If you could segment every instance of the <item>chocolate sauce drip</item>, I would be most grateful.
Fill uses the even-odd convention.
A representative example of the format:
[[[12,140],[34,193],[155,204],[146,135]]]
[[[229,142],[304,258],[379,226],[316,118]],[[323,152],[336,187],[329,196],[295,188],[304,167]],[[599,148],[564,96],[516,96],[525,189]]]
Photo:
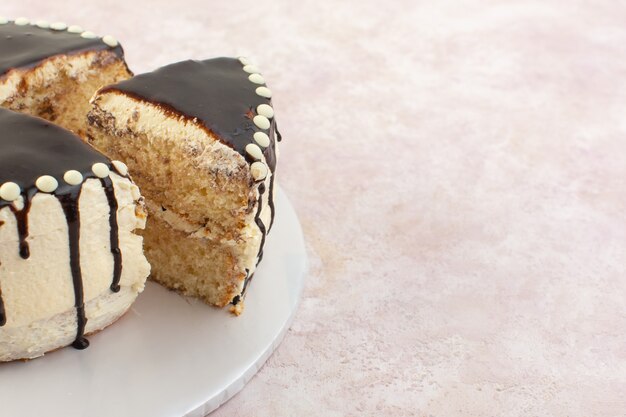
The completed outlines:
[[[28,217],[33,196],[34,197],[36,190],[29,190],[22,194],[23,200],[23,207],[20,211],[13,205],[9,206],[15,217],[17,225],[19,244],[19,254],[22,259],[28,259],[30,256],[30,250],[28,242],[26,240],[29,234]]]
[[[80,194],[82,188],[78,187],[66,194],[56,196],[60,202],[66,217],[68,227],[70,266],[72,276],[75,300],[75,304],[77,319],[77,329],[75,341],[71,345],[77,349],[86,349],[89,345],[88,340],[84,338],[85,327],[87,320],[85,313],[84,302],[84,296],[82,276],[80,261],[80,218],[78,205],[78,201]]]
[[[276,123],[274,120],[274,131],[277,137],[277,141],[280,142],[282,141],[282,136],[278,130],[278,128]]]
[[[2,297],[2,291],[0,287],[0,327],[4,326],[6,323],[6,316],[4,307],[4,303]]]
[[[257,266],[261,260],[263,256],[263,250],[266,236],[267,232],[262,220],[260,217],[262,210],[262,204],[259,202],[258,207],[257,212],[254,219],[262,234],[262,237],[260,246],[259,251],[257,256],[258,260],[257,261]],[[266,189],[265,184],[261,183],[258,188],[259,192],[259,200],[260,201]]]
[[[114,292],[119,292],[120,288],[119,284],[121,276],[122,266],[122,254],[119,245],[117,213],[118,204],[116,199],[112,182],[110,178],[108,177],[101,180],[108,202],[110,210],[109,214],[110,234],[110,241],[111,253],[113,254],[114,264],[113,280],[110,289]]]
[[[252,278],[253,274],[251,276],[249,269],[246,269],[246,276],[244,280],[244,284],[241,292],[239,295],[235,296],[231,302],[232,305],[237,305],[241,300],[245,298],[245,295],[247,287],[249,283]]]
[[[112,50],[118,57],[123,58],[124,54],[121,46],[111,47],[104,43],[100,38],[88,39],[81,37],[79,33],[71,33],[65,30],[61,31],[50,29],[45,29],[32,25],[20,26],[10,22],[0,26],[0,75],[6,73],[13,68],[33,67],[49,57],[65,54],[71,55],[89,51]]]
[[[274,167],[272,170],[272,177],[270,178],[270,182],[268,204],[271,210],[271,219],[268,231],[272,228],[274,222],[275,216],[274,193],[275,170],[276,162],[276,142],[275,137],[279,142],[283,139],[279,132],[275,120],[272,120],[273,124],[272,122],[270,137],[270,146],[273,150],[266,156],[266,160],[268,156],[273,158],[272,162]]]
[[[268,228],[268,232],[272,228],[274,221],[275,215],[274,194],[274,183],[275,177],[273,174],[270,180],[268,204],[271,210],[271,219],[270,224]]]

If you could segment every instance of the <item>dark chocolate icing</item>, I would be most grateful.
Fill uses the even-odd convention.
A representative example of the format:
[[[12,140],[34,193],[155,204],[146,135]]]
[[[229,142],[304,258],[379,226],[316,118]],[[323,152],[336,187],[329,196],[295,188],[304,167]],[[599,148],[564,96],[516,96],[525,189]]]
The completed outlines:
[[[242,69],[243,65],[236,58],[216,58],[202,61],[188,60],[165,66],[149,73],[137,75],[130,79],[103,88],[101,92],[118,91],[140,100],[150,102],[176,115],[181,115],[187,119],[195,119],[221,141],[244,156],[246,144],[254,143],[253,134],[262,130],[253,123],[252,119],[256,114],[256,108],[261,104],[271,104],[271,100],[257,95],[255,91],[260,85],[252,83],[248,78],[249,74]],[[269,168],[273,171],[275,167],[275,154],[271,145],[264,152]]]
[[[253,117],[257,115],[257,107],[261,104],[271,105],[271,100],[255,93],[259,85],[251,82],[248,78],[250,74],[244,71],[242,63],[236,58],[217,58],[201,61],[187,60],[163,67],[153,72],[139,75],[114,85],[103,88],[101,92],[114,91],[123,93],[138,100],[152,103],[169,113],[190,120],[194,120],[224,143],[242,155],[250,164],[256,161],[244,151],[247,144],[254,143],[253,135],[257,132],[265,132],[254,124]],[[254,219],[262,234],[262,240],[258,255],[257,263],[262,260],[265,237],[273,224],[275,209],[273,201],[275,175],[271,175],[268,191],[262,181],[258,186],[259,195],[257,212]],[[277,129],[275,119],[272,117],[269,131],[270,145],[262,151],[268,167],[273,174],[276,167],[276,142],[282,139]],[[269,206],[271,210],[271,225],[265,225],[261,219],[262,199],[265,192],[269,192]],[[234,298],[232,303],[236,304],[242,299],[253,274],[247,274],[242,293]]]
[[[110,242],[111,252],[114,259],[114,268],[113,279],[110,288],[113,292],[119,292],[120,288],[119,284],[121,276],[122,266],[122,255],[119,246],[119,242],[117,216],[117,210],[118,206],[111,179],[107,177],[100,180],[105,192],[109,204]]]
[[[0,287],[0,326],[4,326],[6,323],[6,317],[3,300],[2,297],[2,292]]]
[[[12,22],[0,25],[0,74],[4,74],[14,68],[31,67],[52,56],[61,55],[71,55],[89,51],[110,50],[123,59],[123,49],[119,44],[115,47],[111,47],[104,43],[101,38],[85,39],[78,33],[70,33],[65,30],[44,29],[30,24],[22,26],[16,25]]]
[[[62,179],[67,170],[77,170],[86,178],[93,178],[92,165],[99,162],[111,166],[109,159],[84,142],[77,136],[66,130],[43,119],[18,113],[4,109],[0,109],[0,129],[4,132],[0,136],[0,184],[7,182],[13,182],[18,184],[22,190],[35,190],[35,182],[41,175],[49,175],[57,179],[59,186],[54,194],[67,194],[74,186],[68,184]],[[8,201],[0,200],[0,207],[10,205]]]
[[[73,346],[80,349],[87,347],[89,343],[83,336],[86,322],[84,307],[82,274],[80,264],[80,214],[78,205],[82,184],[70,185],[63,180],[65,172],[69,170],[78,170],[85,179],[96,178],[92,170],[93,163],[103,163],[113,170],[114,168],[108,159],[72,133],[40,118],[25,115],[0,108],[0,128],[4,132],[0,137],[0,185],[6,182],[14,182],[20,186],[24,206],[19,211],[14,203],[0,199],[0,208],[10,207],[16,218],[20,243],[19,253],[24,260],[30,256],[27,239],[28,235],[28,215],[32,199],[38,192],[35,185],[37,178],[43,175],[53,176],[58,182],[59,186],[53,193],[60,202],[66,217],[68,228],[70,266],[73,283],[77,321],[77,333]],[[111,179],[107,177],[100,180],[108,200],[110,210],[109,214],[111,249],[114,260],[114,269],[111,287],[113,291],[119,290],[119,283],[122,255],[119,249],[117,230],[117,204]],[[0,294],[0,327],[6,323],[6,315],[11,313],[5,310]]]
[[[85,313],[84,302],[84,296],[82,274],[80,263],[80,250],[79,246],[80,232],[80,216],[78,204],[80,193],[82,188],[78,187],[74,187],[69,193],[57,196],[62,206],[68,226],[70,265],[73,285],[77,318],[77,330],[75,340],[72,346],[78,349],[83,349],[89,346],[89,342],[84,337],[84,333],[87,320]]]
[[[23,206],[19,211],[15,206],[11,205],[10,208],[13,212],[15,216],[17,224],[19,241],[19,254],[24,259],[28,259],[30,256],[30,249],[26,239],[29,235],[28,224],[28,213],[30,209],[31,202],[37,190],[34,188],[23,194]]]

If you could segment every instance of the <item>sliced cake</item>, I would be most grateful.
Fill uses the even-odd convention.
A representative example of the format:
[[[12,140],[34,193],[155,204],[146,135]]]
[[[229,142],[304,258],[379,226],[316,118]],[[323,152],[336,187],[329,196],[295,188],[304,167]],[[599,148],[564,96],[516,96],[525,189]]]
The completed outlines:
[[[75,25],[69,26],[61,22],[51,23],[43,21],[32,22],[24,18],[20,18],[10,21],[0,17],[0,106],[44,118],[73,131],[80,135],[84,135],[90,97],[99,87],[129,78],[132,74],[125,63],[123,49],[112,36],[100,37]]]
[[[44,120],[0,108],[0,195],[0,361],[35,358],[51,350],[72,344],[78,349],[89,345],[84,336],[102,329],[116,320],[126,311],[144,287],[150,268],[142,252],[142,237],[134,232],[144,227],[146,217],[139,190],[132,182],[123,163],[111,161],[70,132]]]
[[[202,299],[212,305],[225,306],[233,302],[235,314],[241,313],[243,293],[262,256],[265,237],[271,227],[274,215],[273,198],[278,134],[276,130],[270,92],[257,68],[243,58],[219,58],[207,60],[179,62],[101,89],[93,98],[89,119],[88,141],[111,158],[125,161],[142,190],[150,216],[144,235],[146,255],[152,266],[151,278],[167,287]]]

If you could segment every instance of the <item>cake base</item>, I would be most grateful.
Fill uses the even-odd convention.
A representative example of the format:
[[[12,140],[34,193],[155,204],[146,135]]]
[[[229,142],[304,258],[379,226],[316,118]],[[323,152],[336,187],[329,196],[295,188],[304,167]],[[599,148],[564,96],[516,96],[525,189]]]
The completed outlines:
[[[198,300],[183,297],[154,283],[148,283],[145,290],[125,316],[104,331],[91,337],[89,349],[78,351],[68,348],[47,354],[44,360],[0,364],[0,401],[3,415],[31,415],[77,417],[87,414],[91,417],[134,417],[141,415],[160,417],[204,416],[225,402],[243,388],[279,344],[290,324],[298,303],[306,270],[306,253],[300,227],[296,215],[283,193],[277,192],[277,213],[274,228],[268,237],[265,256],[251,283],[252,289],[246,298],[246,313],[235,319],[227,310],[209,306]]]

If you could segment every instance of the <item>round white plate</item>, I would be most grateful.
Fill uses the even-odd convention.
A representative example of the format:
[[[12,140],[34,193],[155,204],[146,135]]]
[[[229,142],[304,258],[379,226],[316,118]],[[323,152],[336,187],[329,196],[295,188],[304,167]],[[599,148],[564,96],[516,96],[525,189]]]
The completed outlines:
[[[306,268],[306,254],[300,225],[291,204],[277,186],[276,201],[277,214],[274,226],[266,241],[265,256],[252,281],[245,302],[245,312],[239,317],[169,291],[153,283],[149,283],[129,312],[110,328],[90,337],[91,347],[82,351],[66,348],[31,361],[0,364],[0,415],[10,417],[30,416],[47,417],[59,416],[70,417],[161,417],[204,416],[236,394],[260,368],[280,342],[290,324],[300,296]]]

